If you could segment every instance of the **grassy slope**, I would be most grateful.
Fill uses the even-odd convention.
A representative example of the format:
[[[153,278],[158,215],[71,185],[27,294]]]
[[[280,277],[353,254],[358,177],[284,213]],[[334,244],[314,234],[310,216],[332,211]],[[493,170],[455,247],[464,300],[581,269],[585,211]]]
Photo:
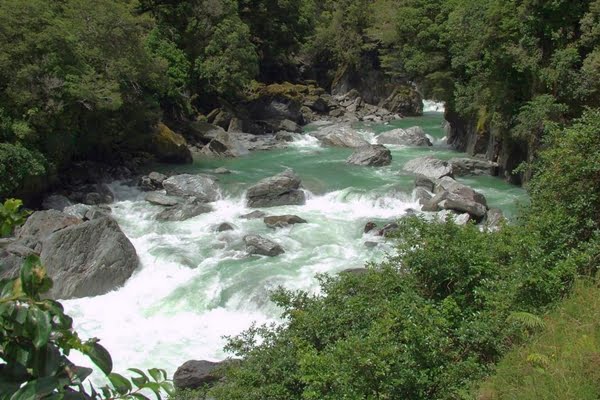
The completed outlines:
[[[600,289],[597,284],[580,283],[570,298],[562,302],[557,309],[545,318],[545,327],[542,332],[525,345],[514,349],[499,363],[495,375],[483,384],[476,394],[478,400],[518,399],[522,400],[573,399],[582,400],[600,399]]]

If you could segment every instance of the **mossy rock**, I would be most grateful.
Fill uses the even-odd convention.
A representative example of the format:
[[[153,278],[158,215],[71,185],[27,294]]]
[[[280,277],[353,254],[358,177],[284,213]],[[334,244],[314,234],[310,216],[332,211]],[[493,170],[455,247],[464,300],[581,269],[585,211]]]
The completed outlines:
[[[193,161],[192,155],[187,146],[187,142],[183,136],[173,131],[163,123],[159,123],[153,136],[152,141],[152,147],[153,153],[159,161],[179,164],[192,163]]]

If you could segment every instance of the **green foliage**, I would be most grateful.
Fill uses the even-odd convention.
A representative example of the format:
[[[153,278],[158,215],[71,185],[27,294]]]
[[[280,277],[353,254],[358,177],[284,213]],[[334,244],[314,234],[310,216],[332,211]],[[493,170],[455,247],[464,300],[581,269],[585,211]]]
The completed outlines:
[[[21,208],[23,204],[21,200],[15,199],[7,199],[2,205],[0,202],[0,237],[6,237],[11,235],[15,228],[23,224],[30,213],[28,211]]]
[[[598,328],[600,321],[600,292],[596,283],[590,282],[578,282],[572,295],[546,318],[542,332],[525,345],[515,348],[500,362],[494,374],[476,389],[474,394],[478,399],[487,400],[514,399],[524,400],[545,399],[574,399],[589,400],[597,398],[600,379],[600,339]]]
[[[162,391],[173,394],[173,388],[164,371],[153,368],[146,373],[137,369],[130,369],[136,376],[130,380],[112,371],[112,359],[107,350],[99,344],[97,339],[82,341],[73,329],[73,322],[59,302],[42,297],[53,285],[38,257],[30,256],[26,260],[17,279],[0,282],[0,400],[57,399],[67,398],[74,399],[113,399],[148,400],[145,393],[152,392],[160,400]],[[106,375],[110,384],[97,389],[90,384],[85,388],[84,383],[93,371],[88,368],[77,366],[67,358],[74,349],[88,356],[99,369]]]
[[[26,181],[31,178],[43,176],[47,171],[47,164],[45,159],[36,149],[28,149],[20,144],[0,143],[0,198],[5,198],[19,190]]]

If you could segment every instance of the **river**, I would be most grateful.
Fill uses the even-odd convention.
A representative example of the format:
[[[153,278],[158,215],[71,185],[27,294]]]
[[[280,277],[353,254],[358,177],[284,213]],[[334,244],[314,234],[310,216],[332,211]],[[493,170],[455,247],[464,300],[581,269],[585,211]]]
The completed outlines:
[[[232,174],[218,176],[223,198],[214,204],[215,211],[183,222],[158,222],[153,219],[161,208],[143,201],[144,194],[135,189],[118,183],[112,184],[117,197],[112,213],[137,250],[141,265],[123,288],[102,296],[64,301],[65,309],[74,319],[76,329],[83,338],[98,337],[113,356],[116,371],[122,372],[131,367],[143,368],[160,367],[172,374],[179,365],[190,359],[220,360],[227,356],[222,349],[226,341],[222,336],[238,334],[253,323],[277,322],[278,311],[269,300],[269,291],[281,285],[290,289],[318,290],[315,274],[334,273],[383,259],[393,248],[385,242],[370,250],[363,242],[381,239],[362,234],[367,221],[390,222],[410,208],[419,209],[412,197],[413,177],[402,172],[402,165],[411,159],[425,155],[446,159],[461,155],[445,145],[442,114],[430,106],[424,117],[408,118],[387,124],[358,126],[362,135],[371,142],[378,133],[398,127],[422,126],[433,140],[434,146],[430,148],[391,146],[393,161],[391,166],[380,168],[350,166],[344,162],[353,150],[321,147],[317,140],[307,135],[301,135],[286,149],[251,153],[247,156],[233,159],[198,160],[192,165],[175,168],[163,167],[179,173],[202,173],[221,166],[230,169]],[[302,179],[308,198],[306,205],[277,207],[263,210],[271,215],[295,214],[303,218],[309,223],[272,231],[260,220],[245,220],[238,217],[251,211],[244,204],[243,196],[246,189],[261,179],[280,172],[291,167]],[[524,190],[492,177],[473,177],[460,180],[485,194],[490,207],[499,207],[509,216],[514,215],[519,203],[527,202]],[[242,239],[248,233],[260,234],[281,244],[286,251],[282,256],[270,258],[246,255]],[[227,221],[236,227],[235,231],[216,233],[214,227]],[[319,129],[319,125],[310,125],[306,130]]]

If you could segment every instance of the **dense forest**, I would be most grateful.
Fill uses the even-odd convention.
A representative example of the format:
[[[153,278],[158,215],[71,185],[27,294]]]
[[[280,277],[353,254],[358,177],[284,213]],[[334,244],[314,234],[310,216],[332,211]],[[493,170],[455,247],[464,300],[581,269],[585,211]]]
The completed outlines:
[[[232,109],[252,97],[263,84],[311,82],[329,91],[345,78],[358,79],[376,70],[390,79],[414,85],[423,98],[444,102],[450,127],[449,138],[455,148],[505,158],[505,178],[526,185],[532,201],[515,222],[496,232],[482,232],[476,225],[430,224],[417,217],[402,219],[395,238],[398,253],[364,273],[321,277],[321,294],[277,290],[272,299],[282,308],[285,325],[257,327],[229,340],[228,350],[239,362],[228,363],[219,382],[214,387],[172,395],[179,399],[403,399],[522,398],[499,395],[499,388],[479,390],[500,362],[505,375],[512,369],[504,357],[544,328],[543,316],[561,306],[574,288],[587,285],[598,295],[595,277],[600,261],[600,0],[322,0],[105,0],[1,0],[0,5],[0,199],[29,192],[52,180],[76,161],[91,160],[115,163],[147,159],[152,134],[160,120],[175,126],[202,120],[217,107]],[[588,351],[596,359],[580,366],[590,400],[599,394],[597,370],[598,340]],[[30,291],[6,284],[0,307],[33,294],[32,304],[43,308],[38,292],[48,283],[40,281]],[[44,394],[85,391],[76,378],[54,387]],[[144,398],[119,378],[112,376],[118,390],[107,394]],[[583,388],[581,382],[565,379],[562,393],[554,391],[558,400],[569,389]],[[551,360],[532,357],[530,370],[547,369]],[[81,347],[102,363],[95,350],[75,340],[67,348]],[[571,299],[567,307],[587,307]],[[48,334],[57,348],[66,345]],[[30,271],[20,279],[35,280]]]

